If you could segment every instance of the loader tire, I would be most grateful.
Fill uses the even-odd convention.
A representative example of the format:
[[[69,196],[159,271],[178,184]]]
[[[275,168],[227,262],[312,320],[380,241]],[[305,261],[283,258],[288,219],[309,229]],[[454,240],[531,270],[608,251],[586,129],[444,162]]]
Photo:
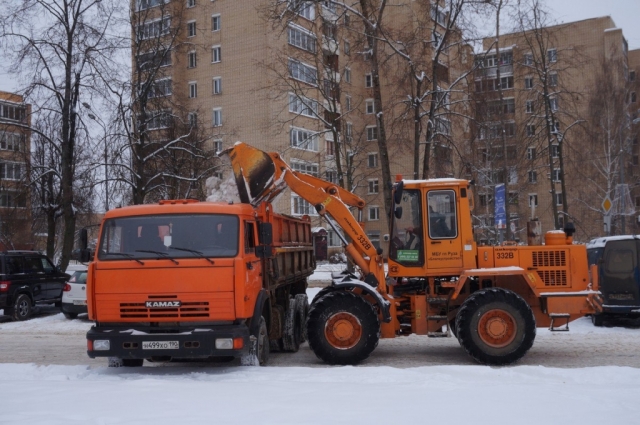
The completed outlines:
[[[302,329],[304,325],[300,320],[301,318],[298,312],[298,303],[297,298],[290,298],[288,307],[285,313],[285,319],[282,339],[283,351],[290,352],[297,352],[300,346],[302,337]]]
[[[332,291],[316,301],[311,305],[307,322],[307,329],[309,345],[318,358],[328,364],[351,365],[356,364],[366,359],[377,346],[380,335],[380,326],[378,315],[372,305],[360,296],[350,292],[342,291]]]
[[[323,288],[313,297],[312,304],[327,294],[336,290],[336,288],[332,286],[328,286]]]
[[[506,365],[516,362],[526,354],[533,344],[536,333],[535,318],[528,304],[518,295],[511,291],[500,288],[487,288],[474,293],[462,305],[456,317],[456,327],[458,340],[467,353],[479,363],[491,365]]]

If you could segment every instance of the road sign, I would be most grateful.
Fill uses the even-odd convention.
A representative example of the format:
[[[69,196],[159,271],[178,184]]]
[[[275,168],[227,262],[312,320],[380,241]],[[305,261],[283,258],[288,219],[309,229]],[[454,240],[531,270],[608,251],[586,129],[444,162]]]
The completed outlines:
[[[506,229],[506,208],[505,203],[506,199],[505,194],[505,184],[499,184],[495,186],[495,194],[494,198],[495,202],[494,207],[495,223],[497,229]]]
[[[512,233],[515,233],[516,229],[516,227],[515,222],[511,222],[510,225],[510,229]]]
[[[606,196],[602,203],[602,208],[604,209],[605,213],[608,213],[613,205],[611,199],[607,196]]]

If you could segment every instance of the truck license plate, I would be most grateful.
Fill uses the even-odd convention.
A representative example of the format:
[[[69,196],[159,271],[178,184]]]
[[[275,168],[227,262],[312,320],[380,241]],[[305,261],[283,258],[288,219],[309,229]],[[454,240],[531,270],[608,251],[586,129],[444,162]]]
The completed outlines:
[[[179,341],[143,341],[142,348],[146,350],[159,349],[179,349]]]
[[[86,300],[73,300],[73,304],[76,305],[86,305]]]

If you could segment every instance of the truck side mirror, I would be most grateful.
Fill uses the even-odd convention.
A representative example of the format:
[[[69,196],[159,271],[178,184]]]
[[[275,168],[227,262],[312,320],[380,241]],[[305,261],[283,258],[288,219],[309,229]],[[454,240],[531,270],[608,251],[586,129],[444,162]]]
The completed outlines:
[[[394,209],[394,215],[396,219],[400,219],[402,218],[403,210],[401,206],[396,206]]]
[[[394,199],[395,204],[400,204],[401,200],[402,200],[403,190],[403,181],[400,181],[395,184]]]

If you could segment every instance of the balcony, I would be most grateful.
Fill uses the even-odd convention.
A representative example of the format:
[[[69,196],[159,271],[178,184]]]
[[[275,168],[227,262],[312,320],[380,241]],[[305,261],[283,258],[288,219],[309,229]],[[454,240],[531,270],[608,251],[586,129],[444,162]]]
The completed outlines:
[[[483,78],[496,78],[497,74],[498,66],[486,68],[479,68],[475,70],[474,75],[476,79]],[[513,75],[513,64],[506,64],[500,66],[500,71],[501,77],[507,76],[509,75]]]

